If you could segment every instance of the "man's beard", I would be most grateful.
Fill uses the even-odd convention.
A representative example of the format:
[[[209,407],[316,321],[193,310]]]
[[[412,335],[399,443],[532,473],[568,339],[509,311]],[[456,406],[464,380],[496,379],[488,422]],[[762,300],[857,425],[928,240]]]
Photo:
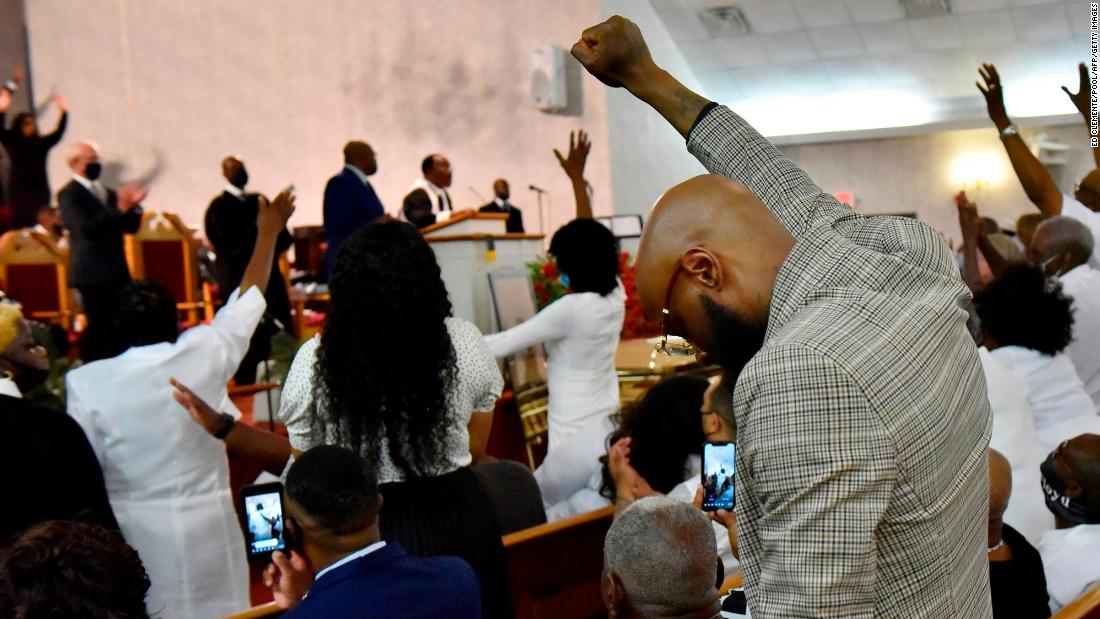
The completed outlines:
[[[723,368],[729,378],[736,380],[743,368],[760,349],[764,342],[766,327],[750,325],[735,312],[719,304],[706,295],[701,295],[703,308],[710,332],[711,338],[710,349],[706,351],[713,362]]]

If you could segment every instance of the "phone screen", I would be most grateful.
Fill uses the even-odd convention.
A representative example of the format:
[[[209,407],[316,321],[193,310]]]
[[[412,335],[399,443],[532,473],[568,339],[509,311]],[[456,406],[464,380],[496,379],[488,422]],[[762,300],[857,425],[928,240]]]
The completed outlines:
[[[253,561],[266,561],[274,551],[287,549],[283,509],[281,484],[264,484],[245,488],[242,492],[246,524],[246,542],[249,559]]]
[[[718,443],[705,443],[703,450],[702,484],[703,488],[703,509],[707,511],[726,510],[732,510],[735,506],[735,462],[736,444],[731,442],[720,442]]]

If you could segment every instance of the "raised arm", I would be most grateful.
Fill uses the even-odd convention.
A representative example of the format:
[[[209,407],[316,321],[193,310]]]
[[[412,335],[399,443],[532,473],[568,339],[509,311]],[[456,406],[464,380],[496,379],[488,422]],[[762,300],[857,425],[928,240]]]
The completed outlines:
[[[1083,117],[1090,134],[1091,148],[1096,167],[1100,169],[1100,140],[1097,140],[1097,133],[1093,133],[1096,121],[1092,113],[1092,91],[1088,68],[1084,63],[1079,63],[1079,84],[1077,93],[1071,92],[1066,86],[1062,86],[1062,90],[1066,93]]]
[[[973,204],[968,201],[964,192],[960,191],[955,197],[961,233],[963,238],[962,251],[963,258],[962,277],[967,286],[973,291],[977,291],[981,285],[980,269],[978,263],[978,251],[977,247],[979,231],[982,223]]]
[[[295,209],[295,196],[288,191],[283,191],[270,203],[264,198],[260,196],[257,220],[257,236],[252,255],[243,275],[240,286],[240,294],[245,294],[252,285],[264,291],[270,278],[270,273],[275,255],[278,238],[285,230],[287,222]]]
[[[557,149],[553,150],[554,154],[571,182],[575,199],[576,219],[592,219],[593,215],[590,198],[588,192],[588,184],[584,177],[584,170],[586,161],[591,145],[586,133],[582,130],[575,134],[571,130],[568,156],[564,158]]]
[[[60,141],[64,133],[67,126],[68,116],[68,106],[64,99],[59,95],[54,94],[52,101],[57,107],[60,113],[60,117],[56,128],[50,133],[42,136],[51,148]]]
[[[566,295],[540,311],[533,317],[522,323],[499,333],[485,336],[485,340],[494,356],[499,358],[514,354],[535,345],[558,340],[567,336],[574,328],[574,314],[570,298]]]
[[[989,117],[998,130],[1016,175],[1029,199],[1046,216],[1060,215],[1062,206],[1062,195],[1049,172],[1031,151],[1018,132],[1007,114],[1003,98],[1003,90],[998,73],[994,65],[986,63],[979,68],[979,73],[984,83],[978,81],[977,86],[985,98]]]

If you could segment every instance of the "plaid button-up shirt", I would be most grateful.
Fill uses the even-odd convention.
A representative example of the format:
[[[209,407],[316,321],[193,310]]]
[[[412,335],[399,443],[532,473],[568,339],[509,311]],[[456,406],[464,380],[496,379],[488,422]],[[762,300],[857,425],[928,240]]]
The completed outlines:
[[[764,346],[742,371],[733,394],[738,430],[737,483],[740,553],[753,617],[882,617],[991,618],[986,547],[988,485],[986,452],[991,424],[986,388],[975,345],[965,329],[967,292],[945,240],[928,226],[908,218],[864,217],[839,204],[745,121],[725,107],[715,107],[695,125],[687,147],[709,170],[746,184],[797,239],[775,282]]]

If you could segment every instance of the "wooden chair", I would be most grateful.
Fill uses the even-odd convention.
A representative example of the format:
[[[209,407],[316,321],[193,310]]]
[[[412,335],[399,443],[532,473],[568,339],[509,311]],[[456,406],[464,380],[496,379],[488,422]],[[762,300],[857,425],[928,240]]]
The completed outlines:
[[[223,619],[266,619],[278,617],[282,615],[284,611],[275,602],[271,602],[266,604],[254,607],[238,613],[221,618]]]
[[[146,211],[143,216],[141,226],[136,234],[127,236],[125,242],[126,254],[132,276],[136,279],[148,278],[166,287],[174,296],[185,323],[191,325],[213,318],[214,310],[208,283],[200,282],[198,265],[197,246],[193,230],[189,228],[173,213]]]
[[[68,329],[72,326],[73,306],[67,283],[68,253],[59,247],[47,236],[26,229],[7,232],[0,237],[0,286],[8,296],[22,304],[25,315],[30,318],[55,322]]]
[[[605,616],[600,590],[600,578],[602,570],[604,538],[614,518],[614,506],[607,508],[558,522],[542,525],[504,536],[503,541],[505,550],[510,604],[516,619],[583,619]]]
[[[1100,619],[1100,583],[1072,602],[1061,609],[1052,619]]]

